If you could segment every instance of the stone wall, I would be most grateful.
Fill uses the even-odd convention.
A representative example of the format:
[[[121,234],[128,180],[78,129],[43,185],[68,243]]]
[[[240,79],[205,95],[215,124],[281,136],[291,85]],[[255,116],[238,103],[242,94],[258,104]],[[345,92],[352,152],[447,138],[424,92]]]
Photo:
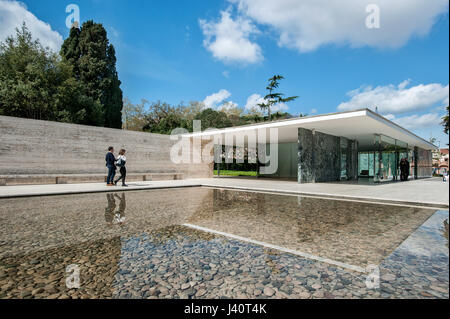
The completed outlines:
[[[349,140],[343,137],[339,137],[317,132],[302,128],[298,128],[299,142],[298,147],[299,151],[298,156],[298,179],[299,183],[326,182],[343,180],[353,180],[357,179],[358,169],[358,145],[356,141]]]
[[[299,128],[298,131],[299,132],[298,145],[299,150],[298,157],[299,162],[298,177],[298,183],[308,183],[315,182],[314,165],[314,139],[313,132],[307,129]]]
[[[314,158],[315,182],[319,182],[336,181],[340,180],[341,173],[340,156],[340,138],[335,136],[329,135],[319,132],[315,132],[313,140],[314,140],[314,151],[313,149]]]
[[[127,168],[129,173],[173,172],[174,171],[183,173],[185,178],[194,177],[212,177],[213,171],[212,164],[205,163],[199,164],[173,164],[170,158],[170,149],[175,142],[167,135],[163,135],[70,124],[0,116],[0,175],[41,174],[102,174],[106,173],[105,162],[105,156],[108,146],[114,146],[117,154],[121,147],[127,150]]]

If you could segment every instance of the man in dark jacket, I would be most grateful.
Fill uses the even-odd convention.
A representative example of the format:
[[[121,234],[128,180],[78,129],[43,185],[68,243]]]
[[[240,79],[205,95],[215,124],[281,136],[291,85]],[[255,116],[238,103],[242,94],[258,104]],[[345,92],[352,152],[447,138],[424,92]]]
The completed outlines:
[[[115,166],[116,159],[113,153],[114,153],[114,149],[111,145],[108,149],[109,152],[106,155],[106,159],[105,157],[106,163],[106,167],[108,168],[107,185],[108,186],[114,186],[114,178],[116,171],[116,164]]]

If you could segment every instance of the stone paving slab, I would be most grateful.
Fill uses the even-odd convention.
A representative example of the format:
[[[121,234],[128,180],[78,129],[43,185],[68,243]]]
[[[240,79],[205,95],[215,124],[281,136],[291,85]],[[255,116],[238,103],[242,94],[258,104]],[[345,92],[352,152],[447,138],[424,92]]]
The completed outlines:
[[[85,193],[107,192],[129,190],[139,190],[184,187],[202,187],[200,186],[227,188],[239,190],[248,190],[314,196],[321,196],[339,199],[358,200],[366,200],[385,203],[395,203],[409,205],[419,205],[443,208],[449,208],[449,184],[444,182],[439,178],[434,178],[404,182],[371,185],[365,184],[335,183],[323,183],[299,184],[294,181],[286,181],[250,178],[206,178],[202,179],[173,180],[129,183],[129,188],[118,187],[108,187],[102,183],[67,184],[63,185],[32,185],[10,186],[0,186],[0,198],[54,195]]]

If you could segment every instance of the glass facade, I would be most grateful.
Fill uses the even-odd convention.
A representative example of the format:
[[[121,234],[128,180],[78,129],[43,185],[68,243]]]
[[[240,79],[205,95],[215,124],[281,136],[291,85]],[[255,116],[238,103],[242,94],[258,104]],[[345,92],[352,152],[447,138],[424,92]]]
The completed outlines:
[[[358,173],[360,178],[366,178],[375,182],[380,182],[396,180],[400,180],[400,166],[399,164],[402,158],[406,158],[410,164],[410,177],[425,177],[424,171],[429,172],[425,169],[421,168],[421,176],[416,175],[414,172],[414,166],[415,160],[414,151],[407,143],[382,135],[374,135],[372,150],[359,153]],[[426,158],[420,162],[424,165],[420,166],[428,166],[428,156],[422,152],[431,153],[430,151],[421,151],[419,158]]]
[[[358,173],[359,177],[366,178],[364,177],[370,178],[374,178],[375,174],[375,156],[376,156],[375,152],[360,152],[359,155],[359,159],[358,161],[359,165],[359,169]]]
[[[340,172],[341,170],[340,176],[340,180],[347,180],[348,178],[348,174],[347,170],[348,160],[347,158],[348,154],[348,150],[349,144],[347,139],[341,137],[340,142],[340,165],[341,163]]]

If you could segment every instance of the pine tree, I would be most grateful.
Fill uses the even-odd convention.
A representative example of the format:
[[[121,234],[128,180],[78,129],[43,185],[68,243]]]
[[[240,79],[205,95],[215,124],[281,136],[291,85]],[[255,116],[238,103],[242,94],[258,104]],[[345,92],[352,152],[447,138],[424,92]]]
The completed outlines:
[[[280,93],[275,93],[274,90],[279,88],[279,81],[284,79],[284,77],[280,75],[275,75],[268,80],[269,84],[266,88],[268,94],[264,98],[264,102],[257,105],[261,108],[262,112],[267,109],[268,111],[268,118],[270,122],[272,119],[271,108],[277,104],[290,102],[298,98],[298,96],[294,96],[285,98],[283,98],[284,94]]]

